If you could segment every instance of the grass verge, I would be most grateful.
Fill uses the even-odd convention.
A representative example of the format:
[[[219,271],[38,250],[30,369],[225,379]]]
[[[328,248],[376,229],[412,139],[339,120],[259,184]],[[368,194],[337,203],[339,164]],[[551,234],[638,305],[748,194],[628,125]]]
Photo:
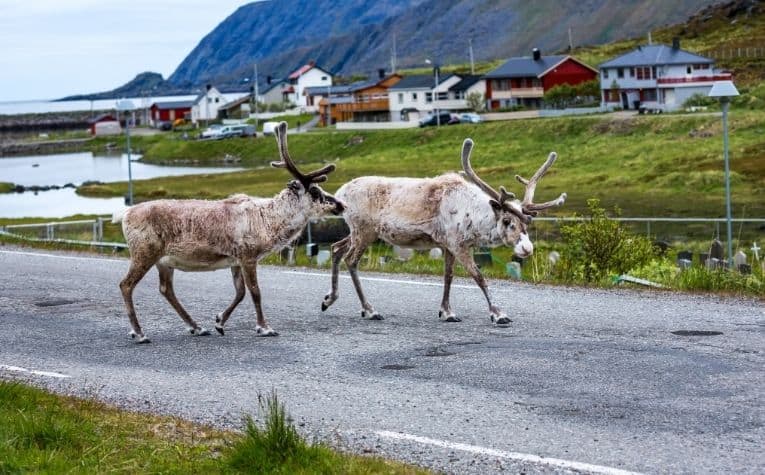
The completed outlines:
[[[309,444],[297,433],[275,393],[266,398],[260,398],[265,425],[261,428],[249,417],[243,434],[218,430],[175,418],[123,411],[95,401],[59,396],[16,382],[0,381],[0,473],[157,473],[180,474],[200,473],[367,474],[377,473],[396,474],[424,474],[430,472],[377,458],[355,456],[339,453],[321,445]]]

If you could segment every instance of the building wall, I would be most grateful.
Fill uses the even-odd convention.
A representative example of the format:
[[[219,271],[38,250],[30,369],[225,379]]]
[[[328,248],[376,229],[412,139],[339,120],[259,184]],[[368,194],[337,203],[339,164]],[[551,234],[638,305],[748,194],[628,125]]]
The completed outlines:
[[[563,84],[575,85],[598,78],[597,73],[573,60],[569,58],[542,77],[542,81],[544,92],[555,86]]]
[[[418,89],[396,90],[389,90],[389,107],[391,115],[391,121],[401,121],[401,111],[405,109],[415,109],[421,113],[426,110],[433,110],[427,105],[425,97],[427,92],[429,92],[433,89],[425,88],[416,88]],[[408,118],[411,122],[412,117]]]
[[[307,106],[307,98],[303,94],[303,90],[307,87],[331,86],[333,84],[332,80],[332,76],[328,73],[317,68],[313,68],[298,78],[297,83],[294,85],[295,93],[291,95],[290,100],[297,105],[303,107]]]
[[[226,104],[228,101],[214,86],[191,107],[191,121],[196,124],[201,120],[207,121],[217,119],[219,108]]]

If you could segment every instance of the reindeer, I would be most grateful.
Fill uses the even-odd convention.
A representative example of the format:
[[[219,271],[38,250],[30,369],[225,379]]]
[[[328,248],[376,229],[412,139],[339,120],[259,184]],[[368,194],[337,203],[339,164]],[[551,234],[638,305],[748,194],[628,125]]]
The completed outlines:
[[[336,193],[336,197],[347,204],[343,215],[350,229],[350,235],[333,245],[331,290],[324,298],[321,308],[324,312],[338,299],[338,275],[340,262],[344,259],[362,306],[361,317],[378,321],[383,318],[366,299],[359,279],[357,265],[367,246],[379,238],[391,244],[416,249],[441,248],[444,254],[444,289],[439,315],[440,320],[448,322],[462,321],[452,311],[449,298],[455,260],[459,262],[473,278],[482,291],[489,306],[491,322],[500,325],[510,324],[511,320],[492,302],[486,282],[472,256],[471,249],[476,246],[495,247],[501,245],[512,246],[516,255],[524,259],[533,253],[533,245],[528,236],[527,227],[539,211],[563,204],[567,196],[565,192],[555,200],[538,204],[533,202],[536,185],[557,158],[554,151],[529,181],[517,175],[516,179],[526,186],[523,201],[519,200],[502,186],[498,192],[477,176],[470,163],[473,140],[465,139],[462,150],[462,168],[469,181],[459,174],[449,173],[433,178],[416,179],[412,178],[361,177],[344,184]]]
[[[336,166],[332,164],[306,174],[300,172],[290,157],[287,149],[286,122],[281,122],[275,130],[281,161],[270,163],[273,167],[286,168],[294,178],[283,191],[272,198],[256,198],[240,194],[218,201],[194,200],[159,200],[142,203],[127,209],[122,216],[115,216],[115,222],[122,221],[122,229],[130,251],[131,259],[129,270],[120,285],[132,329],[129,335],[140,343],[149,343],[137,319],[132,297],[134,288],[153,265],[159,270],[160,291],[186,324],[191,335],[209,335],[209,331],[199,326],[180,304],[174,293],[172,282],[174,270],[191,271],[209,271],[229,267],[232,273],[236,294],[234,301],[216,318],[216,330],[222,335],[227,318],[245,296],[245,285],[249,290],[256,308],[257,320],[256,331],[259,336],[278,336],[266,321],[261,305],[261,296],[257,279],[257,264],[264,256],[281,249],[296,238],[310,219],[331,213],[338,215],[344,210],[344,204],[318,186]]]

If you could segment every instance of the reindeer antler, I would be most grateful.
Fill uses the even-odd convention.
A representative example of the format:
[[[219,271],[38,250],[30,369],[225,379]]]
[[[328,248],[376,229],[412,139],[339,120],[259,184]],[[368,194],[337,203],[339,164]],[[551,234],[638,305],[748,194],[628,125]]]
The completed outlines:
[[[465,173],[479,188],[500,204],[504,204],[505,201],[514,199],[515,195],[511,192],[507,191],[504,186],[500,186],[500,192],[498,192],[477,176],[470,163],[470,157],[474,143],[470,138],[464,139],[461,156],[462,166]]]
[[[557,153],[551,152],[547,159],[543,164],[531,178],[527,180],[518,175],[514,175],[518,181],[526,186],[522,206],[523,212],[531,216],[536,216],[538,211],[552,207],[562,205],[567,197],[567,193],[562,193],[557,199],[543,203],[533,203],[535,189],[538,182],[557,159]]]
[[[304,188],[308,188],[311,183],[320,183],[327,180],[327,174],[335,170],[335,164],[330,164],[325,166],[318,170],[304,174],[297,167],[292,160],[289,154],[287,144],[287,123],[283,121],[275,128],[275,134],[277,141],[281,161],[275,162],[271,162],[271,166],[278,168],[285,168],[299,181],[303,184]]]

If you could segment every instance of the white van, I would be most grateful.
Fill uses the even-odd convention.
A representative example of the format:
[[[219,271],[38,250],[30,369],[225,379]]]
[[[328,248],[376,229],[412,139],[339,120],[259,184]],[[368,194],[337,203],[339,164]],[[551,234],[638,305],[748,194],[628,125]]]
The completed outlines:
[[[266,135],[273,135],[276,127],[278,126],[279,122],[264,122],[263,125],[263,134]]]

